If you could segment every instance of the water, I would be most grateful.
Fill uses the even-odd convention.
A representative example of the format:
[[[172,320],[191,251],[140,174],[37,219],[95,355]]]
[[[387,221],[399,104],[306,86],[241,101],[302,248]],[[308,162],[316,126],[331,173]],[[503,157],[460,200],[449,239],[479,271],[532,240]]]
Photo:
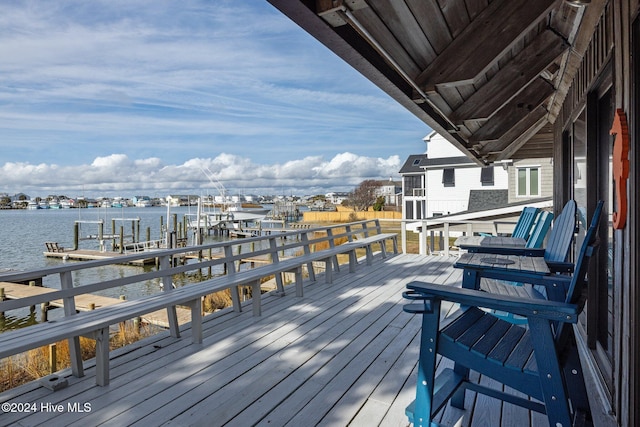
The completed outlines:
[[[140,240],[145,241],[149,227],[152,241],[161,238],[161,216],[165,225],[167,209],[159,207],[130,208],[18,210],[0,210],[0,272],[6,269],[19,270],[32,270],[66,263],[83,261],[66,261],[56,258],[47,258],[42,254],[46,249],[44,242],[56,242],[61,246],[67,248],[73,247],[75,221],[104,221],[104,234],[111,234],[111,220],[116,218],[116,231],[122,224],[125,235],[131,234],[131,221],[120,221],[124,219],[140,218],[139,226]],[[143,273],[143,269],[149,270],[156,267],[150,266],[143,267],[119,265],[113,265],[73,273],[75,286]],[[160,288],[159,279],[147,282],[130,285],[124,288],[109,289],[98,293],[104,296],[117,298],[123,294],[129,299],[158,292]],[[6,313],[5,324],[0,326],[0,330],[21,326],[32,323],[37,320],[26,308]],[[176,213],[178,221],[182,221],[186,213],[196,214],[195,207],[171,208],[171,216]],[[98,225],[82,223],[80,233],[81,237],[98,234]],[[43,286],[60,289],[58,275],[43,277]],[[79,243],[80,248],[98,250],[100,246],[96,240],[84,240]],[[52,318],[59,314],[63,310],[54,310],[50,313]],[[212,237],[207,237],[207,242],[216,240]],[[184,277],[184,283],[188,282],[190,278]]]

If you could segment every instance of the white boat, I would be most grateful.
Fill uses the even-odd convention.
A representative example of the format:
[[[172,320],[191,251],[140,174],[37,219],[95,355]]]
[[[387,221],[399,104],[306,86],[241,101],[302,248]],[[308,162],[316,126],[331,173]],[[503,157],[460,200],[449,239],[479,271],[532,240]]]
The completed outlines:
[[[266,217],[270,210],[269,208],[257,207],[259,208],[246,208],[242,206],[242,203],[238,202],[233,203],[228,203],[223,210],[224,211],[230,214],[232,221],[258,221],[263,219]]]

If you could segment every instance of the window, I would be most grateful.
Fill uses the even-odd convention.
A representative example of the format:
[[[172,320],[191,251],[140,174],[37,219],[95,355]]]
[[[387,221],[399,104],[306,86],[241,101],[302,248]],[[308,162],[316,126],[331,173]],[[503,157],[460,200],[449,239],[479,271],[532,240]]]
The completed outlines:
[[[420,164],[421,160],[418,158],[416,159],[414,159],[413,164],[413,166],[418,166]]]
[[[419,190],[417,195],[415,190],[422,189],[422,193],[424,193],[423,186],[423,175],[406,175],[404,177],[405,191],[404,195],[407,196],[423,195],[425,194],[420,194]]]
[[[445,187],[454,187],[455,185],[455,169],[451,168],[445,168],[447,169],[443,169],[443,179],[442,181]]]
[[[481,175],[480,179],[482,186],[493,186],[494,184],[494,168],[493,166],[489,166],[487,167],[483,167],[481,170]]]
[[[540,196],[540,171],[539,167],[525,167],[517,169],[516,190],[516,195],[520,197],[529,196]]]

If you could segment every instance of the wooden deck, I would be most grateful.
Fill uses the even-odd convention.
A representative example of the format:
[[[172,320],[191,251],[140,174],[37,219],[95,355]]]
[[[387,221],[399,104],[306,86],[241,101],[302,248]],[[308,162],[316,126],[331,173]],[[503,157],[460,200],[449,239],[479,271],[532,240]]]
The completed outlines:
[[[77,379],[64,370],[70,386],[54,392],[34,382],[0,394],[0,402],[27,403],[37,410],[30,413],[5,413],[0,415],[0,425],[34,426],[39,424],[77,426],[167,425],[234,426],[304,426],[317,425],[338,426],[409,425],[403,409],[414,397],[421,317],[404,313],[402,292],[407,282],[418,279],[440,283],[460,284],[462,271],[451,267],[455,258],[398,255],[374,262],[371,266],[361,265],[354,274],[342,271],[334,276],[334,283],[328,286],[321,278],[315,283],[305,283],[304,298],[297,298],[291,290],[283,298],[270,293],[263,297],[262,317],[253,317],[250,309],[240,313],[224,311],[205,317],[203,345],[191,344],[189,328],[184,329],[183,338],[176,340],[164,333],[111,352],[111,384],[105,387],[96,387],[92,362],[86,362],[86,377]],[[475,393],[467,393],[467,411],[446,408],[442,416],[443,425],[547,426],[546,418],[488,398],[475,398]]]
[[[48,258],[57,258],[65,260],[76,260],[80,261],[108,259],[115,259],[127,255],[116,252],[111,252],[113,251],[104,252],[97,250],[77,249],[79,250],[65,249],[63,251],[57,252],[47,251],[43,252],[44,256]],[[155,263],[155,257],[151,254],[148,258],[127,262],[125,264],[142,266]]]

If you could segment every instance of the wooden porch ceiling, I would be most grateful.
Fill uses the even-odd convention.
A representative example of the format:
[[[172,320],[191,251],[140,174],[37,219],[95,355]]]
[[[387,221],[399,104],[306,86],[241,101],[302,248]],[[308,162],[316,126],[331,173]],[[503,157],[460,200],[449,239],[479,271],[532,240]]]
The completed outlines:
[[[553,126],[595,27],[603,11],[605,0],[592,0],[588,6],[574,6],[562,0],[270,0],[268,1],[425,122],[480,164],[512,158],[552,157]]]

